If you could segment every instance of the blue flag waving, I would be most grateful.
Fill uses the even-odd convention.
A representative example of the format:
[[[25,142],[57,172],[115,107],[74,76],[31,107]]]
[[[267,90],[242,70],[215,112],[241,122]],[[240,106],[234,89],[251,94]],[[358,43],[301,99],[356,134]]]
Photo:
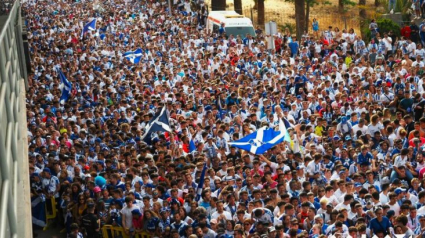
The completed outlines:
[[[91,30],[96,30],[96,28],[97,18],[94,18],[94,19],[87,23],[83,28],[81,35],[81,39],[82,39],[85,33]]]
[[[155,115],[152,119],[146,126],[146,131],[142,138],[142,140],[146,142],[146,143],[150,143],[151,139],[151,134],[155,132],[161,131],[165,132],[166,131],[171,132],[171,129],[169,125],[169,121],[167,113],[166,107],[163,107],[161,111]]]
[[[205,175],[206,173],[207,167],[206,163],[204,163],[203,170],[202,170],[200,179],[198,184],[196,194],[197,192],[196,198],[197,203],[200,200],[203,189]]]
[[[194,140],[190,140],[189,145],[189,153],[191,153],[195,151],[196,150],[196,146],[194,142],[192,141]]]
[[[139,48],[134,51],[130,51],[123,54],[124,57],[134,64],[140,63],[139,62],[142,56],[143,50]]]
[[[286,129],[284,124],[282,120],[279,120],[279,130],[277,131],[271,128],[263,127],[256,131],[237,141],[231,142],[230,141],[229,145],[248,151],[254,154],[264,154],[267,150],[284,141],[286,133]]]
[[[60,81],[60,87],[62,91],[62,93],[60,99],[60,103],[63,104],[68,100],[71,94],[72,86],[71,82],[69,82],[63,73],[59,68],[58,70]]]

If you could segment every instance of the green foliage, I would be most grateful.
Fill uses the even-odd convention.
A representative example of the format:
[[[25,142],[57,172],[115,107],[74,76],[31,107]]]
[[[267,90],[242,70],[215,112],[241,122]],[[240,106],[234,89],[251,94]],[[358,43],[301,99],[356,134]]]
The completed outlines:
[[[400,31],[401,29],[399,25],[390,19],[387,19],[381,18],[376,20],[381,37],[384,33],[388,33],[391,29],[398,38],[400,35]],[[370,21],[368,20],[367,19],[361,27],[362,35],[366,37],[365,38],[364,40],[368,42],[371,38],[371,33],[369,29]]]
[[[288,23],[286,23],[282,25],[277,26],[280,28],[281,32],[284,32],[285,29],[288,28],[290,33],[293,34],[295,34],[296,30],[296,25],[294,24]]]
[[[355,6],[357,3],[351,0],[343,0],[343,5],[346,6]]]

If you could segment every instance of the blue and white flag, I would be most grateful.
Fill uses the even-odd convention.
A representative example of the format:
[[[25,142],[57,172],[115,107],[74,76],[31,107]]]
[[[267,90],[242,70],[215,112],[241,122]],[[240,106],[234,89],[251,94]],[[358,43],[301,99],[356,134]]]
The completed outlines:
[[[193,140],[190,140],[189,145],[189,153],[191,153],[195,151],[196,150],[196,146]]]
[[[63,73],[59,68],[58,70],[60,81],[60,86],[62,93],[60,99],[60,103],[63,104],[68,100],[71,94],[72,86],[71,82],[69,82],[65,75]]]
[[[142,138],[142,140],[146,142],[146,143],[150,143],[151,141],[151,134],[160,131],[166,132],[165,131],[171,132],[171,129],[169,125],[169,120],[167,112],[166,107],[163,107],[161,111],[155,115],[152,119],[146,126],[146,131]]]
[[[202,170],[200,179],[198,184],[196,194],[197,192],[196,198],[197,203],[200,200],[203,189],[205,175],[206,173],[207,167],[206,163],[204,163],[203,170]]]
[[[229,142],[229,145],[248,151],[254,154],[264,154],[268,150],[273,147],[284,141],[285,137],[287,133],[285,126],[282,120],[280,118],[279,123],[279,129],[280,130],[276,131],[272,128],[263,127],[256,131],[239,140],[233,142]]]
[[[82,39],[85,33],[92,30],[96,30],[96,28],[97,18],[94,18],[94,19],[87,23],[83,28],[81,35],[81,39]]]
[[[32,218],[32,223],[37,226],[40,227],[46,227],[46,214],[45,210],[46,202],[45,198],[43,194],[40,194],[42,195],[32,197],[31,200],[31,204],[32,210],[31,208]]]
[[[142,56],[143,50],[139,48],[134,51],[130,51],[123,54],[124,57],[134,64],[140,63],[139,62]]]

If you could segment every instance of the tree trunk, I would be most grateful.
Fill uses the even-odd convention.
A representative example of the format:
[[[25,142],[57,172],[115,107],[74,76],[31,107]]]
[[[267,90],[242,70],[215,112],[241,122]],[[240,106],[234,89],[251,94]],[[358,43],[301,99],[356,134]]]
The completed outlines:
[[[305,0],[296,0],[295,3],[295,7],[296,33],[297,39],[298,41],[301,40],[301,37],[304,32],[305,22],[305,13],[306,7]]]
[[[265,16],[265,11],[264,0],[257,0],[257,22],[260,27],[264,27],[265,21],[264,14]]]
[[[310,8],[310,4],[308,3],[306,3],[306,10],[305,17],[306,21],[305,19],[305,24],[304,31],[307,32],[308,32],[309,28],[309,22]]]
[[[365,6],[366,6],[366,0],[359,0],[359,4],[360,8],[359,12],[360,24],[360,29],[365,29],[364,28],[366,23],[366,18],[367,18]],[[365,32],[364,32],[361,30],[361,33],[362,39],[365,39]]]
[[[257,10],[258,4],[258,0],[254,0],[254,4],[253,9],[256,10]]]
[[[226,0],[212,0],[211,4],[212,6],[212,11],[215,11],[226,10]]]
[[[242,15],[243,15],[242,2],[242,0],[234,0],[234,10],[238,13]]]
[[[344,8],[344,0],[338,0],[338,8],[339,12],[342,12]]]
[[[380,4],[379,0],[375,0],[375,7],[378,7]]]

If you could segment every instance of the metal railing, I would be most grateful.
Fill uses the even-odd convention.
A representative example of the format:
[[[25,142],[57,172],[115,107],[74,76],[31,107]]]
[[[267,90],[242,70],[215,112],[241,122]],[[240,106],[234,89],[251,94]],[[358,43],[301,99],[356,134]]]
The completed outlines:
[[[27,85],[25,61],[22,38],[22,29],[20,11],[20,2],[16,1],[10,11],[4,26],[0,30],[0,238],[15,237],[32,237],[30,195],[29,186],[27,141],[26,134],[26,117],[25,90]]]

